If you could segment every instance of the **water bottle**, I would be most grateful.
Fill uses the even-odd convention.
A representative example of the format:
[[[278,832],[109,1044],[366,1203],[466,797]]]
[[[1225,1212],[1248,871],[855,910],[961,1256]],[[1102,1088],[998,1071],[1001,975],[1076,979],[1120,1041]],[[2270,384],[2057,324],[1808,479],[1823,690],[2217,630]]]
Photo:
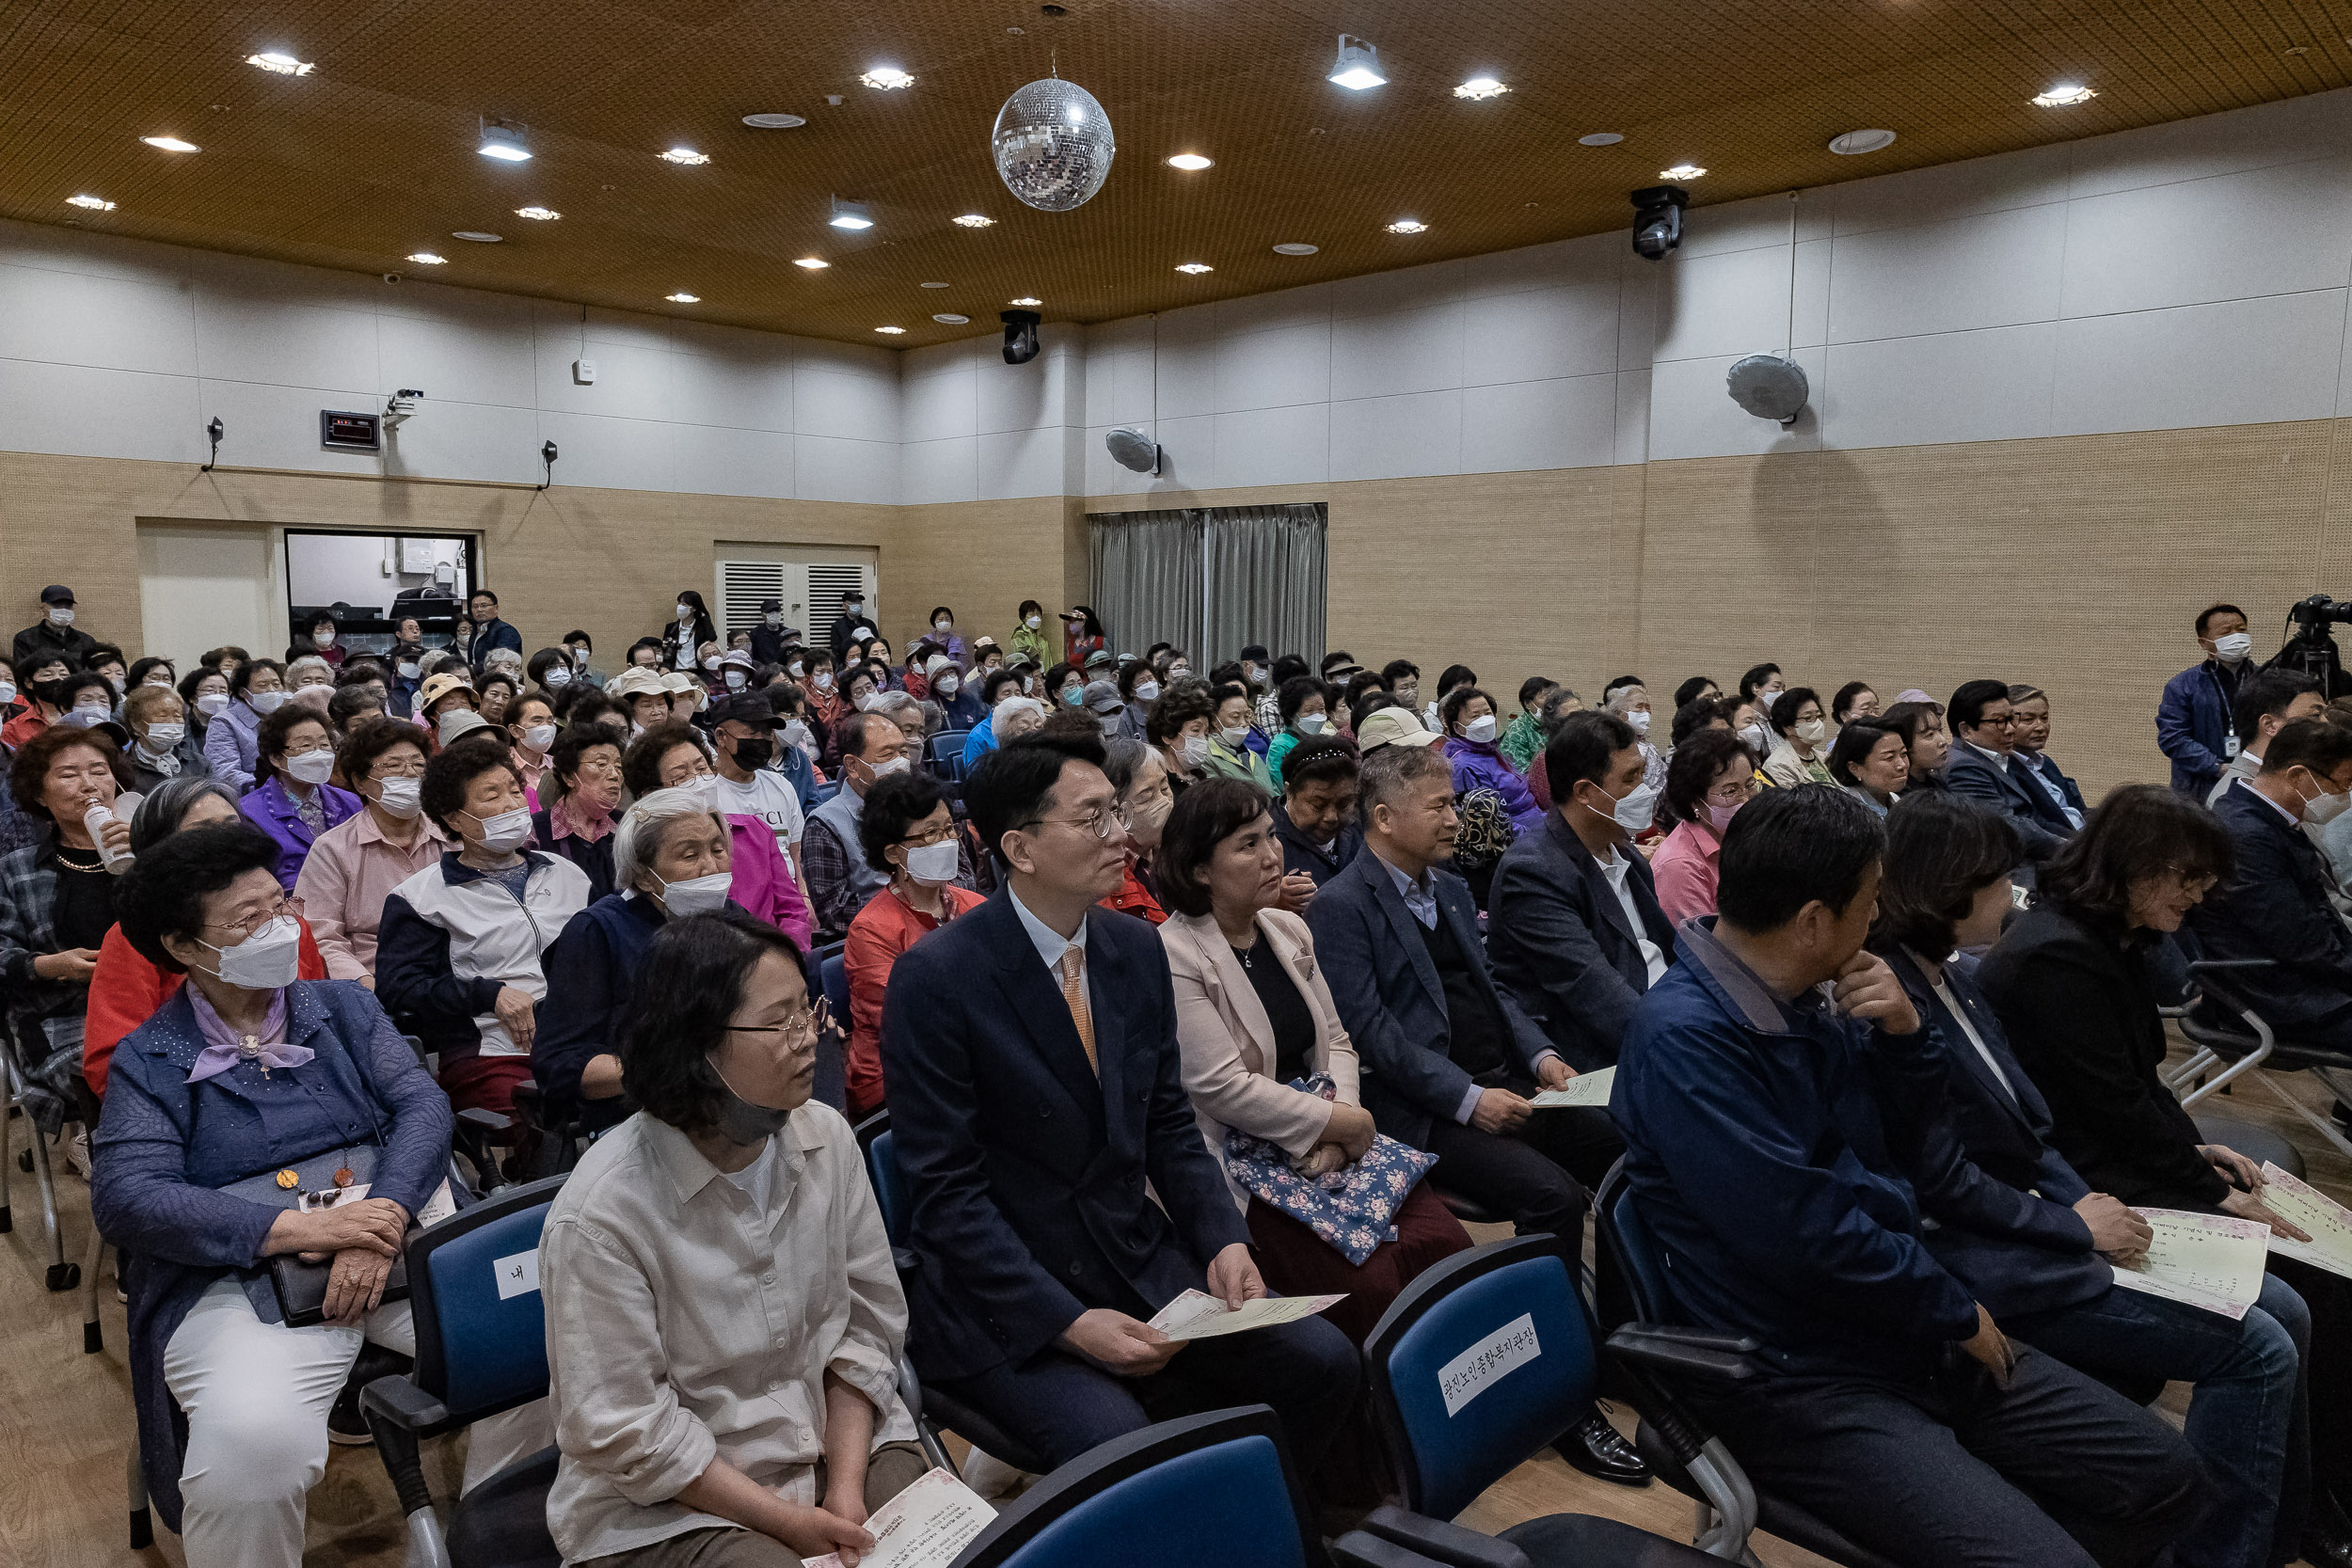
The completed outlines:
[[[84,816],[84,824],[99,852],[105,870],[114,875],[121,875],[131,867],[133,857],[128,847],[117,851],[107,842],[102,831],[109,821],[119,820],[127,824],[144,798],[135,792],[127,792],[119,796],[112,809],[101,802],[93,801]]]

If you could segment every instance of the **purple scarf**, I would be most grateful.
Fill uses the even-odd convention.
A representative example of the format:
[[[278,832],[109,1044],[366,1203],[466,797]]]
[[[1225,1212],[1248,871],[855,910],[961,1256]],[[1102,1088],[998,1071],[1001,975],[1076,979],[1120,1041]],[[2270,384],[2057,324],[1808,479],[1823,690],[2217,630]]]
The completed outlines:
[[[190,983],[186,988],[200,1035],[206,1043],[196,1059],[186,1080],[190,1085],[224,1073],[241,1060],[257,1059],[264,1069],[297,1068],[312,1060],[315,1053],[310,1048],[285,1043],[288,1015],[287,992],[282,989],[274,992],[259,1033],[243,1037],[216,1013],[199,989]],[[248,1040],[253,1044],[250,1052],[245,1048]]]

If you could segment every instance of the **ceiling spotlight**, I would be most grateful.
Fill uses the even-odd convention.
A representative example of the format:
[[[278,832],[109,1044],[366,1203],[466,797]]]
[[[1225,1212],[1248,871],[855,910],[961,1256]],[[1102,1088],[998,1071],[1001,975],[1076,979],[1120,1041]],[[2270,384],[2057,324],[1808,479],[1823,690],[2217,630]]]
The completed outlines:
[[[741,116],[741,123],[748,127],[757,129],[789,129],[803,127],[806,122],[803,117],[785,112],[764,112]]]
[[[969,324],[970,319],[967,315],[949,312],[934,313],[931,318],[934,322],[946,325],[957,325]]]
[[[526,206],[516,210],[516,215],[537,221],[551,221],[559,219],[562,214],[554,210],[542,206]]]
[[[1402,235],[1411,235],[1425,232],[1429,226],[1416,219],[1404,218],[1384,226],[1387,232]]]
[[[1337,58],[1327,79],[1338,86],[1359,91],[1384,85],[1387,79],[1380,70],[1376,48],[1360,39],[1343,33],[1339,36]]]
[[[1682,163],[1661,170],[1659,177],[1665,180],[1689,181],[1705,175],[1708,171],[1704,166]]]
[[[1168,165],[1181,170],[1195,171],[1213,166],[1213,160],[1200,154],[1186,152],[1169,157],[1167,161]]]
[[[2034,105],[2043,107],[2070,106],[2084,103],[2096,96],[2095,90],[2076,83],[2061,83],[2036,96],[2030,101]]]
[[[1174,270],[1190,275],[1207,274],[1215,269],[1211,265],[1195,261],[1178,264]]]
[[[1319,247],[1315,245],[1299,242],[1277,243],[1271,247],[1276,254],[1293,257],[1300,257],[1317,254]]]
[[[315,68],[314,63],[302,61],[290,55],[278,52],[265,52],[246,56],[246,63],[273,73],[293,76],[302,76],[310,73]]]
[[[66,198],[69,204],[94,211],[108,212],[116,210],[117,203],[95,196],[85,194],[78,194]]]
[[[420,251],[406,256],[405,260],[416,264],[434,266],[448,264],[448,258],[429,251]]]
[[[1842,134],[1829,140],[1828,149],[1833,154],[1856,155],[1882,150],[1897,140],[1897,134],[1887,129],[1862,129]]]
[[[882,90],[905,88],[913,84],[914,77],[898,67],[884,65],[876,67],[861,74],[859,80],[867,87]]]
[[[976,230],[993,226],[997,220],[980,214],[967,214],[956,217],[951,221],[961,227]]]
[[[1041,306],[1042,300],[1030,296],[1023,296],[1008,302],[1010,306],[1024,308],[1034,308]]]
[[[139,138],[145,144],[169,152],[185,153],[200,150],[198,145],[168,135],[146,136]]]
[[[1623,134],[1612,132],[1597,132],[1582,135],[1578,138],[1581,145],[1591,147],[1601,147],[1618,144],[1625,139]]]
[[[832,227],[850,230],[861,230],[873,228],[873,219],[867,206],[862,202],[844,200],[836,196],[832,198],[828,222]]]
[[[663,296],[668,302],[682,304],[699,303],[700,297],[690,293],[682,292],[675,292]]]
[[[809,257],[795,260],[794,264],[802,268],[811,270],[819,270],[829,267],[830,263],[819,258]]]
[[[1636,213],[1631,245],[1638,255],[1655,262],[1678,246],[1681,237],[1681,216],[1689,201],[1689,193],[1677,185],[1664,185],[1637,189],[1629,194]]]
[[[895,325],[882,325],[873,329],[878,333],[887,335],[903,335],[906,331],[905,327]]]
[[[1037,330],[1042,320],[1034,310],[1013,309],[998,312],[1004,331],[1003,356],[1006,363],[1016,365],[1025,363],[1035,358],[1040,351]]]
[[[520,127],[499,121],[485,119],[482,122],[480,139],[476,150],[479,155],[501,161],[517,162],[528,161],[532,155],[524,139]]]
[[[452,237],[476,244],[492,244],[502,243],[502,236],[494,232],[476,230],[460,230],[452,232]]]
[[[1510,91],[1510,87],[1492,77],[1482,76],[1470,79],[1456,86],[1452,91],[1458,98],[1479,101],[1493,99]]]
[[[711,161],[709,156],[688,147],[676,146],[658,154],[660,159],[679,166],[696,166],[707,165]]]

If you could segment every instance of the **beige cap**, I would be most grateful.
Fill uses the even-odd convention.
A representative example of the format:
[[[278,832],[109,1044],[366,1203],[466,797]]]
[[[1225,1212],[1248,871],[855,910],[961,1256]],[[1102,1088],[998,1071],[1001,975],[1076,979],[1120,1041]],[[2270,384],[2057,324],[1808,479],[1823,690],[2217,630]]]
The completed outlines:
[[[660,671],[641,666],[632,666],[613,677],[605,688],[606,695],[625,700],[644,694],[660,694],[664,690],[662,674]]]
[[[1425,747],[1436,744],[1441,737],[1424,729],[1416,716],[1404,708],[1381,708],[1362,721],[1357,727],[1356,736],[1359,752],[1366,752],[1382,745],[1393,743],[1415,747]]]

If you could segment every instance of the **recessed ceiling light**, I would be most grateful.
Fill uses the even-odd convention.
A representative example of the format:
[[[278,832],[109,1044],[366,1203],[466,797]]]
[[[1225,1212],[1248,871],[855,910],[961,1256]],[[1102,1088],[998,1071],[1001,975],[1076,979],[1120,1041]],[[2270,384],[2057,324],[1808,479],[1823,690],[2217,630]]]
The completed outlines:
[[[873,227],[873,219],[867,207],[863,202],[850,201],[834,197],[831,201],[829,224],[835,228],[851,230],[861,230]]]
[[[1294,257],[1309,256],[1318,252],[1319,247],[1311,244],[1295,242],[1275,244],[1272,248],[1276,254]]]
[[[1175,271],[1192,275],[1204,274],[1215,270],[1210,264],[1196,262],[1188,262],[1176,265]]]
[[[1898,137],[1892,130],[1873,128],[1848,132],[1832,138],[1827,149],[1836,155],[1855,155],[1878,150],[1892,144]]]
[[[1395,234],[1406,235],[1419,234],[1425,231],[1429,226],[1416,219],[1404,218],[1385,226],[1386,231]]]
[[[117,203],[95,196],[85,194],[78,194],[66,198],[69,204],[94,211],[108,212],[116,210]]]
[[[1200,154],[1187,152],[1171,156],[1166,161],[1172,166],[1182,170],[1196,171],[1213,166],[1213,160]]]
[[[993,226],[997,220],[980,214],[967,214],[956,217],[951,221],[959,226],[976,230]]]
[[[680,292],[675,292],[663,296],[669,302],[683,304],[691,304],[700,302],[700,297],[690,293]]]
[[[661,160],[683,166],[694,166],[707,165],[711,161],[709,157],[689,147],[677,146],[665,150],[658,155]]]
[[[741,116],[741,123],[748,127],[757,129],[789,129],[803,127],[806,122],[804,118],[794,114],[782,112],[764,112]]]
[[[936,313],[930,318],[935,322],[945,325],[967,325],[971,319],[966,315],[958,313],[946,312]]]
[[[408,254],[405,260],[418,264],[435,266],[447,264],[448,259],[436,253],[424,251]]]
[[[876,67],[861,74],[859,79],[864,85],[876,89],[887,90],[903,88],[911,86],[914,80],[914,76],[897,66],[884,65]]]
[[[185,153],[201,150],[197,145],[178,137],[167,135],[146,136],[139,138],[145,144],[169,152]]]
[[[1018,308],[1036,308],[1041,306],[1042,301],[1037,297],[1029,296],[1023,296],[1007,302],[1011,306]]]
[[[452,232],[452,237],[478,244],[492,244],[502,243],[502,236],[494,232],[475,230],[460,230]]]
[[[533,205],[516,209],[516,215],[537,221],[551,221],[559,219],[562,214],[554,210],[542,206]]]
[[[482,126],[477,150],[480,155],[501,161],[515,162],[528,161],[532,155],[522,135],[520,128],[501,122],[485,120]]]
[[[1343,33],[1339,36],[1339,46],[1334,65],[1327,79],[1337,85],[1359,91],[1384,85],[1387,79],[1380,70],[1376,48],[1363,40]]]
[[[809,257],[795,260],[794,264],[803,269],[818,270],[829,267],[830,263],[820,258]]]
[[[246,56],[246,63],[277,74],[295,76],[307,75],[315,69],[314,63],[303,61],[290,55],[279,52],[265,52]]]
[[[877,333],[888,335],[902,335],[906,331],[905,327],[895,325],[882,325],[874,329]]]
[[[1704,166],[1684,163],[1661,170],[1659,177],[1665,180],[1689,181],[1705,175],[1708,171]]]
[[[1510,87],[1494,78],[1486,75],[1467,80],[1452,89],[1457,98],[1484,101],[1498,97],[1510,91]]]
[[[2095,90],[2082,85],[2074,83],[2061,83],[2036,96],[2030,101],[2034,105],[2044,107],[2070,106],[2084,103],[2096,96]]]
[[[1614,145],[1623,141],[1625,137],[1622,134],[1612,132],[1597,132],[1582,135],[1578,138],[1581,145],[1591,147],[1599,147]]]

